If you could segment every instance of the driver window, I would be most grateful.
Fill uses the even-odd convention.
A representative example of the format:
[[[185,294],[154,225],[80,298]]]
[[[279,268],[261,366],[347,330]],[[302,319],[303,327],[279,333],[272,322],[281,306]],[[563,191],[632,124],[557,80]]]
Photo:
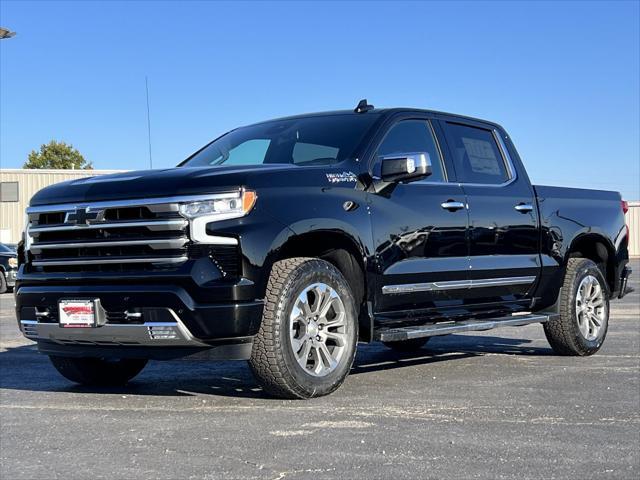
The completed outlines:
[[[430,126],[426,120],[406,120],[398,123],[391,128],[385,137],[378,149],[378,157],[396,154],[406,153],[425,152],[429,154],[432,164],[432,174],[423,181],[429,182],[445,182],[444,171],[441,158]]]

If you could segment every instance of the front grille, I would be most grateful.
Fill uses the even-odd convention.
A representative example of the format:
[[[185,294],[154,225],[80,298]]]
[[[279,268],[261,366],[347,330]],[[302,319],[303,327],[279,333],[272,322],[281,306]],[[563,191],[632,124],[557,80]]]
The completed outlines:
[[[27,271],[57,274],[91,272],[120,273],[136,273],[175,269],[190,259],[208,258],[217,268],[225,279],[233,279],[242,275],[238,244],[194,244],[189,237],[189,221],[179,214],[179,198],[161,199],[102,202],[80,205],[65,205],[29,208],[28,232],[30,239],[29,255],[26,264]]]
[[[29,266],[33,271],[62,273],[67,272],[112,272],[147,271],[159,268],[174,268],[188,260],[188,221],[179,215],[177,203],[162,203],[150,205],[108,205],[100,204],[76,206],[64,206],[52,211],[40,208],[29,214],[28,234],[31,238]]]

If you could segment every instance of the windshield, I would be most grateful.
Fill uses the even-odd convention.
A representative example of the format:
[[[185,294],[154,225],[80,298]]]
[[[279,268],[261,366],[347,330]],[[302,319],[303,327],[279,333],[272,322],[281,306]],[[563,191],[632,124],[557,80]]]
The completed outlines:
[[[303,166],[314,165],[331,165],[351,157],[366,133],[380,115],[368,113],[363,115],[346,114],[338,115],[313,116],[267,122],[237,129],[219,138],[185,161],[180,166],[194,167],[199,166],[232,165],[291,164]]]

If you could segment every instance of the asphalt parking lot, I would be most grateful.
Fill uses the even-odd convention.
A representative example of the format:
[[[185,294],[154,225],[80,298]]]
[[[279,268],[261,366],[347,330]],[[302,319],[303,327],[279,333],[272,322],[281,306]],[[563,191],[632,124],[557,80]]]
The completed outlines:
[[[12,295],[0,295],[0,479],[240,478],[244,479],[347,478],[533,478],[640,479],[640,261],[633,261],[635,293],[613,304],[608,337],[600,353],[590,358],[554,357],[539,325],[435,338],[418,354],[396,354],[379,344],[361,345],[352,373],[340,390],[328,397],[306,401],[284,401],[265,398],[244,362],[204,363],[185,361],[151,363],[128,387],[120,389],[92,389],[75,386],[62,378],[16,329]]]

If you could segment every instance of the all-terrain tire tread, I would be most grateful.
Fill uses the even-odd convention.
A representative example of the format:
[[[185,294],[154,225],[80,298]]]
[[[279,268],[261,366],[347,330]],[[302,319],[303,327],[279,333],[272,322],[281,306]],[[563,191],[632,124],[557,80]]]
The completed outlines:
[[[599,349],[592,349],[586,348],[577,341],[576,332],[576,324],[574,308],[575,293],[574,288],[575,279],[581,270],[592,265],[597,268],[595,263],[588,259],[584,258],[570,258],[568,262],[559,301],[559,316],[543,324],[545,335],[554,352],[560,355],[569,356],[585,356],[594,353]]]
[[[294,385],[286,381],[285,376],[286,366],[283,356],[274,339],[279,337],[280,324],[276,320],[278,310],[281,306],[282,293],[296,268],[304,263],[314,259],[303,257],[297,257],[279,261],[274,264],[267,284],[262,322],[258,333],[254,339],[252,355],[249,363],[254,374],[261,382],[263,389],[268,393],[277,397],[292,398],[304,398],[304,394]]]
[[[258,333],[254,339],[252,354],[249,364],[254,374],[260,382],[265,392],[275,397],[293,399],[303,399],[312,396],[293,380],[286,364],[283,349],[278,343],[281,333],[282,323],[278,321],[278,316],[285,309],[287,298],[283,294],[296,279],[294,271],[306,263],[310,263],[314,270],[332,270],[335,274],[340,272],[327,262],[316,258],[304,257],[295,257],[279,261],[274,264],[267,284],[262,322]],[[322,394],[328,394],[334,391],[340,386],[341,382],[336,382],[329,391]]]

